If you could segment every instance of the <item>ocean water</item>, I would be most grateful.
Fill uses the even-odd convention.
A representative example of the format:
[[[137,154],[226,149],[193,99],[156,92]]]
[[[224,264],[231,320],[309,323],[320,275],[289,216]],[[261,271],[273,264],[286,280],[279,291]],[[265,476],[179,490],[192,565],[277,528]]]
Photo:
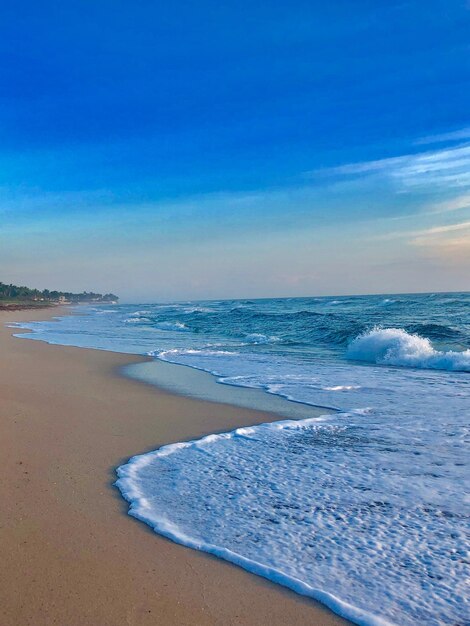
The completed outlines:
[[[443,625],[462,626],[470,624],[468,598],[470,569],[468,534],[470,513],[468,428],[470,415],[470,293],[198,302],[80,308],[76,314],[53,321],[17,325],[34,331],[24,337],[55,343],[150,355],[157,359],[211,372],[221,384],[258,389],[301,403],[337,409],[332,413],[318,417],[270,423],[163,447],[151,453],[136,456],[119,468],[117,485],[130,504],[130,513],[177,542],[212,553],[318,600],[358,624]]]

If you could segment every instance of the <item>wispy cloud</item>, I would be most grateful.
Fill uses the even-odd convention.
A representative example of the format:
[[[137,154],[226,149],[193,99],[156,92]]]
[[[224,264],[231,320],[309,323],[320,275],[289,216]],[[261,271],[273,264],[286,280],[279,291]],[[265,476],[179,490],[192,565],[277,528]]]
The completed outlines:
[[[440,190],[444,188],[461,188],[470,187],[470,144],[460,144],[455,147],[399,156],[377,160],[347,164],[322,171],[329,174],[349,177],[362,176],[383,176],[393,181],[403,190],[409,190],[420,187],[433,187]]]
[[[470,194],[464,194],[453,198],[434,204],[426,208],[426,212],[431,214],[435,214],[444,213],[462,210],[466,209],[470,209]]]
[[[392,184],[398,192],[426,191],[440,193],[459,189],[470,188],[470,126],[447,133],[426,136],[414,142],[414,148],[407,153],[392,157],[348,163],[339,166],[312,171],[308,173],[309,177],[320,178],[325,176],[343,180],[361,180],[379,183],[387,182]],[[420,149],[416,146],[434,144],[448,144],[433,149],[425,148]],[[447,210],[458,210],[449,208]]]
[[[405,243],[414,248],[422,251],[427,258],[439,258],[451,263],[467,263],[470,259],[470,220],[457,223],[443,225],[417,230],[411,230],[391,233],[375,238],[377,239],[390,241],[396,239],[402,239]]]
[[[460,231],[470,231],[470,220],[452,224],[440,225],[422,229],[405,230],[389,232],[372,238],[378,240],[385,241],[397,239],[405,239],[412,243],[419,241],[429,240],[432,238],[436,238],[444,236],[450,233],[454,233]]]
[[[450,132],[440,134],[430,135],[418,139],[415,143],[417,145],[440,143],[455,141],[460,141],[470,139],[470,126],[465,128]]]
[[[427,237],[437,235],[441,235],[446,233],[470,229],[470,221],[449,225],[434,227],[420,231],[415,232],[419,237]]]
[[[428,254],[439,256],[453,262],[457,261],[470,260],[470,220],[456,224],[431,228],[418,233],[408,242],[412,245],[426,250]]]

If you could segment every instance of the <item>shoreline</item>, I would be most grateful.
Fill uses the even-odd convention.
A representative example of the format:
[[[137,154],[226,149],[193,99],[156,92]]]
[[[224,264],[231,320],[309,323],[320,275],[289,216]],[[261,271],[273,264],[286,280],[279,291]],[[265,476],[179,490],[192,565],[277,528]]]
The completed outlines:
[[[6,312],[29,311],[43,311],[54,307],[58,307],[60,305],[48,304],[39,304],[37,305],[21,303],[10,303],[6,304],[0,302],[0,312]]]
[[[52,624],[116,626],[122,624],[308,624],[330,626],[349,623],[322,605],[203,552],[194,551],[167,540],[127,514],[128,506],[114,485],[116,468],[133,456],[154,450],[162,445],[200,437],[213,432],[282,419],[279,415],[181,396],[123,376],[119,371],[130,364],[146,362],[145,357],[81,348],[52,345],[39,341],[22,341],[11,336],[18,330],[4,326],[9,322],[45,319],[68,312],[55,306],[51,309],[0,312],[0,348],[7,367],[0,379],[0,430],[6,477],[0,486],[4,507],[0,545],[4,565],[1,577],[0,612],[4,626]]]

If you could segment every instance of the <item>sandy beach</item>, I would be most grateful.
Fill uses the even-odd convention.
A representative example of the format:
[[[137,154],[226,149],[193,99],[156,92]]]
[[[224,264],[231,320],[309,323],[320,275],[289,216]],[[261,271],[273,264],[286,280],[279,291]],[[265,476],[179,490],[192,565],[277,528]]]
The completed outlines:
[[[161,538],[144,525],[126,514],[127,506],[114,486],[114,469],[131,456],[171,442],[195,438],[211,432],[280,418],[271,414],[176,396],[119,375],[119,368],[140,358],[100,351],[56,346],[11,337],[14,331],[4,325],[9,322],[57,316],[59,309],[36,311],[0,311],[0,348],[2,359],[0,382],[0,435],[3,476],[0,484],[2,505],[0,551],[2,562],[0,589],[0,622],[3,626],[44,625],[79,626],[227,624],[277,625],[298,624],[329,626],[348,623],[324,607],[229,564]]]

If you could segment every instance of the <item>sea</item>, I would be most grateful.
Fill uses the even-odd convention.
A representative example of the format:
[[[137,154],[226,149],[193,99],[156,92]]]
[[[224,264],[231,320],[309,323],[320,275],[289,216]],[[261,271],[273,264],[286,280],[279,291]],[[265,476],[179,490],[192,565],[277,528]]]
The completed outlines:
[[[18,336],[51,343],[152,356],[145,368],[131,367],[125,374],[213,400],[211,389],[229,390],[234,404],[248,391],[273,402],[283,419],[169,445],[144,454],[129,449],[130,461],[117,469],[117,486],[129,504],[129,513],[151,526],[156,532],[191,548],[208,552],[319,601],[355,623],[368,626],[469,625],[470,554],[468,537],[470,513],[469,433],[470,409],[470,293],[420,294],[294,298],[84,306],[74,309],[72,314],[49,321],[17,324]],[[212,379],[212,386],[192,379],[191,373]]]

